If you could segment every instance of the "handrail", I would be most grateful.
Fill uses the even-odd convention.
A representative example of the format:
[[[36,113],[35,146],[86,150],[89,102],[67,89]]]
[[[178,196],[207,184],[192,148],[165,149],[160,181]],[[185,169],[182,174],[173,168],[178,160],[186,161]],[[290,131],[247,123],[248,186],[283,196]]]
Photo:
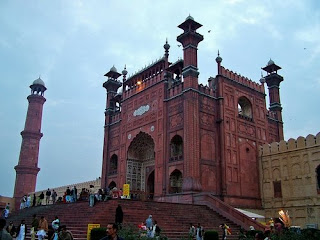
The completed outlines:
[[[259,230],[264,231],[265,227],[263,225],[244,214],[234,208],[216,197],[210,194],[206,193],[202,193],[194,195],[194,204],[205,205],[237,224],[241,226],[243,228],[247,230],[249,230],[249,226],[253,226],[256,230]]]

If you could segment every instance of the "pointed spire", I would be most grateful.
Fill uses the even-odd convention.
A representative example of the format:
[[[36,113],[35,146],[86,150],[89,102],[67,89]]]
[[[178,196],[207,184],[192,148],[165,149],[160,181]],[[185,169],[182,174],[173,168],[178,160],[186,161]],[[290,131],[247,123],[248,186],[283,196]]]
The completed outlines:
[[[216,59],[216,61],[219,65],[222,61],[222,58],[220,56],[219,49],[218,51],[218,55]]]

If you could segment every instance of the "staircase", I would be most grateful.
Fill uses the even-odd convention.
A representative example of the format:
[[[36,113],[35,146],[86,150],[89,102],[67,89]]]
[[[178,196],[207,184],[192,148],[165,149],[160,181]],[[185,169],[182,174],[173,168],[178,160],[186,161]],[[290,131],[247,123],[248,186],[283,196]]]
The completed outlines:
[[[39,219],[42,215],[47,219],[49,226],[56,216],[58,216],[62,225],[66,225],[73,235],[76,240],[85,240],[87,237],[87,227],[89,223],[94,224],[99,224],[104,228],[109,222],[114,222],[115,216],[115,210],[119,203],[124,213],[124,225],[129,224],[136,226],[144,221],[152,213],[153,219],[157,221],[159,226],[162,230],[160,235],[165,235],[170,239],[174,240],[178,239],[187,238],[190,222],[196,226],[199,222],[203,226],[204,230],[213,230],[217,231],[221,234],[219,227],[220,223],[226,223],[232,230],[232,235],[228,236],[228,239],[238,239],[238,234],[240,226],[232,222],[208,207],[203,205],[196,205],[176,203],[171,203],[148,201],[124,200],[117,200],[113,199],[106,202],[99,202],[93,207],[89,207],[88,202],[65,203],[50,205],[33,207],[15,212],[9,217],[8,221],[13,221],[16,227],[22,219],[25,219],[28,229],[31,229],[32,215],[36,214]],[[30,238],[29,233],[26,238]]]

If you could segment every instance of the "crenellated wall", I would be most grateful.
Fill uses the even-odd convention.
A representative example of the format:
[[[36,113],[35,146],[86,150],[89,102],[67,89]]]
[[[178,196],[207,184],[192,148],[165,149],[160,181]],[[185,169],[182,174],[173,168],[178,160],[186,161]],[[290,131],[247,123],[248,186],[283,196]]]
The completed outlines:
[[[206,94],[207,95],[214,96],[214,90],[211,88],[207,86],[200,84],[198,86],[198,90],[202,93]]]
[[[306,137],[300,137],[286,141],[274,142],[270,144],[266,144],[260,147],[259,157],[260,163],[260,182],[263,206],[265,210],[266,217],[278,217],[279,209],[288,210],[293,225],[298,225],[304,228],[308,224],[316,224],[320,227],[320,193],[317,178],[316,168],[320,165],[320,132],[315,136],[310,134]]]
[[[264,85],[254,82],[246,77],[242,76],[227,69],[222,66],[221,65],[219,70],[220,75],[224,76],[239,83],[248,87],[254,89],[259,92],[265,93]]]
[[[260,152],[260,156],[264,157],[265,156],[273,155],[274,154],[287,153],[291,151],[305,150],[310,147],[314,147],[318,145],[320,148],[320,132],[315,136],[311,134],[310,134],[305,138],[301,136],[296,139],[291,138],[287,141],[274,142],[270,144],[265,144],[261,147]]]

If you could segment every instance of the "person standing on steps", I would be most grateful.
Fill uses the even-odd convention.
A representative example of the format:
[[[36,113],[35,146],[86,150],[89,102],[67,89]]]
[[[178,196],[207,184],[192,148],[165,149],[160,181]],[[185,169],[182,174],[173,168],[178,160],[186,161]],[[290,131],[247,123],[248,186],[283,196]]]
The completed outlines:
[[[36,213],[35,215],[34,213],[33,218],[31,225],[31,229],[30,233],[31,237],[31,240],[35,240],[35,236],[38,230],[39,222],[38,218],[36,217]]]
[[[56,203],[57,195],[56,191],[53,189],[52,192],[51,196],[52,200],[52,204],[55,204]]]
[[[17,231],[17,235],[16,240],[24,240],[27,232],[27,228],[25,224],[25,220],[21,220],[21,224],[18,226]]]
[[[6,230],[14,239],[16,236],[16,229],[12,221],[11,220],[8,226],[7,226]]]
[[[107,235],[107,236],[100,239],[101,240],[124,240],[124,238],[123,238],[119,236],[118,237],[117,231],[118,233],[118,227],[116,223],[109,223],[107,226],[107,231],[106,229]]]
[[[153,226],[153,222],[152,215],[149,215],[149,216],[146,220],[147,233],[147,237],[150,238],[152,233]]]
[[[68,230],[67,229],[65,225],[63,225],[62,227],[61,225],[61,230],[58,235],[58,239],[63,240],[73,240],[73,236],[71,232]]]
[[[48,189],[46,192],[46,205],[49,205],[51,194],[51,192],[49,188]]]
[[[119,203],[118,206],[116,209],[115,219],[115,223],[117,224],[119,229],[122,229],[123,215],[122,207],[121,207]]]
[[[42,205],[44,198],[44,194],[42,191],[41,194],[39,196],[38,205]]]
[[[39,222],[38,230],[37,234],[38,238],[38,240],[43,240],[45,238],[46,234],[48,231],[48,223],[46,219],[45,220],[44,216],[41,216],[41,218]]]
[[[204,230],[200,223],[198,223],[196,230],[196,240],[203,240]]]
[[[190,222],[189,233],[189,239],[194,239],[195,237],[196,231],[195,226],[191,223]]]

